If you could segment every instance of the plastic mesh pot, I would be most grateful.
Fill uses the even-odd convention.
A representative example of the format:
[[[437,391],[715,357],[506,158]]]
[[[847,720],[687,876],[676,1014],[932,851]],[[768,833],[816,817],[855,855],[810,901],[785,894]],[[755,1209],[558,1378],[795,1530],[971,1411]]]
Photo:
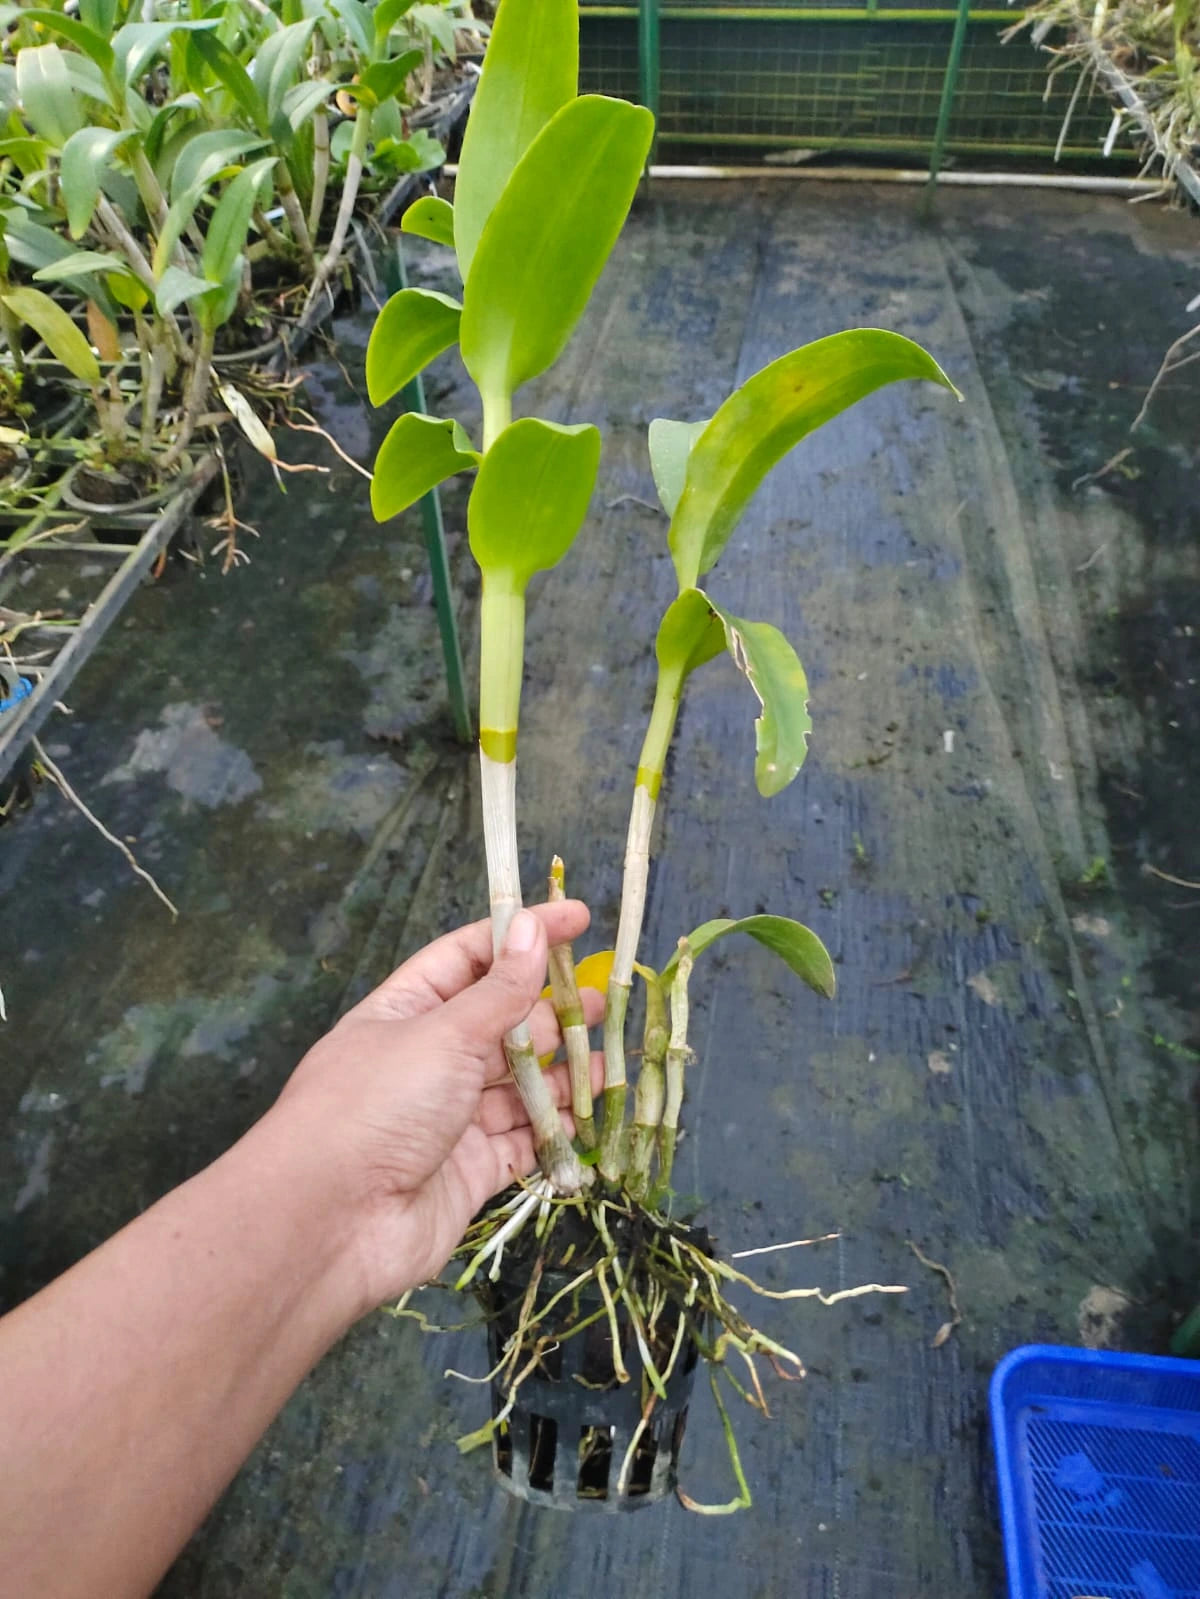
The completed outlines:
[[[538,1368],[519,1385],[515,1404],[493,1438],[494,1465],[506,1489],[529,1502],[564,1509],[621,1512],[648,1506],[673,1493],[699,1351],[686,1331],[674,1369],[665,1383],[667,1400],[659,1398],[639,1439],[623,1484],[619,1478],[642,1415],[643,1393],[650,1393],[632,1324],[619,1302],[616,1309],[622,1359],[631,1380],[621,1384],[614,1375],[611,1326],[597,1287],[590,1283],[570,1306],[569,1321],[577,1324],[601,1314],[582,1331],[546,1348]],[[500,1361],[528,1289],[528,1275],[504,1274],[487,1296],[489,1356],[493,1368]],[[544,1304],[578,1273],[547,1268],[538,1287],[537,1304]],[[671,1305],[660,1315],[658,1339],[668,1353],[678,1330],[680,1311]],[[493,1415],[499,1417],[508,1399],[502,1384],[492,1384]],[[539,1326],[538,1332],[552,1331],[554,1321]],[[661,1369],[667,1357],[656,1350]]]

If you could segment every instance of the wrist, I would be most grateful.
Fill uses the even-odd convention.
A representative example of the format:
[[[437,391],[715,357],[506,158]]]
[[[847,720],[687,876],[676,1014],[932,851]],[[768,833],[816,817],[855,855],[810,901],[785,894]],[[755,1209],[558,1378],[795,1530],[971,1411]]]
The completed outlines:
[[[285,1097],[257,1122],[217,1165],[227,1161],[236,1166],[242,1178],[253,1184],[266,1227],[274,1235],[281,1258],[305,1285],[322,1334],[330,1345],[361,1317],[374,1307],[362,1248],[364,1221],[356,1195],[328,1153],[328,1131],[311,1127],[301,1105]]]

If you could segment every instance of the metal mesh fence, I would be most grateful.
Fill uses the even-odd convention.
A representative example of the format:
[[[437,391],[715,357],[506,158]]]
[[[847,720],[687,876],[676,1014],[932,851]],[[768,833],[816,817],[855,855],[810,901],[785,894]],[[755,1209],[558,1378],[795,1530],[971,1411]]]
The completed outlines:
[[[792,147],[901,154],[928,153],[934,134],[951,41],[953,12],[898,12],[890,4],[833,7],[818,0],[800,17],[792,4],[786,17],[769,17],[770,5],[713,7],[686,0],[662,8],[659,83],[659,124],[661,144],[769,150]],[[968,24],[946,149],[961,154],[1044,158],[1053,155],[1074,86],[1067,75],[1050,78],[1047,58],[1022,37],[1003,45],[994,12]],[[639,98],[638,28],[635,8],[582,6],[582,86],[589,91]],[[1112,114],[1098,95],[1076,107],[1062,155],[1069,159],[1097,157]]]

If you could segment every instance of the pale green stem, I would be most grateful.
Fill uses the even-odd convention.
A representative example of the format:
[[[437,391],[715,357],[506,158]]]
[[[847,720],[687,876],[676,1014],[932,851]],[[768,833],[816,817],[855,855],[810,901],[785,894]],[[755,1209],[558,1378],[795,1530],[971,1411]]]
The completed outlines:
[[[654,1192],[654,1203],[658,1203],[668,1190],[671,1178],[684,1090],[684,1076],[689,1053],[688,1043],[689,1011],[688,985],[693,963],[686,938],[679,941],[679,961],[671,986],[671,1033],[666,1055],[665,1099],[659,1133],[659,1173]]]
[[[604,1026],[605,1086],[605,1119],[601,1142],[600,1172],[608,1182],[619,1182],[622,1172],[626,1094],[626,1070],[624,1048],[624,1025],[643,922],[648,878],[650,837],[665,763],[678,712],[683,679],[682,673],[660,671],[651,718],[640,756],[627,836],[620,914],[613,969],[608,990]]]
[[[362,177],[370,135],[371,112],[361,104],[358,109],[344,178],[340,202],[330,242],[318,268],[307,297],[304,312],[308,313],[338,268],[348,232]]]
[[[649,1188],[651,1157],[664,1112],[665,1096],[664,1058],[669,1040],[666,1004],[661,986],[656,982],[647,982],[647,1000],[642,1059],[636,1087],[634,1121],[631,1132],[626,1187],[632,1199],[643,1200]]]
[[[281,156],[275,166],[275,178],[278,195],[306,272],[316,273],[317,267],[311,236],[285,158]]]
[[[211,374],[211,363],[215,339],[215,329],[205,325],[202,329],[179,428],[174,442],[159,464],[161,472],[167,472],[183,457],[207,398]]]
[[[524,592],[485,575],[481,602],[480,755],[484,830],[494,952],[500,952],[513,917],[522,905],[516,833],[516,748],[524,641]],[[530,1119],[535,1146],[543,1171],[559,1193],[575,1194],[587,1185],[587,1178],[569,1142],[534,1050],[527,1021],[505,1036],[505,1049],[510,1069]]]
[[[483,406],[483,447],[485,452],[489,449],[501,432],[510,425],[512,418],[512,395],[505,390],[492,394],[482,394]]]
[[[566,1049],[571,1083],[572,1109],[577,1137],[585,1149],[594,1148],[596,1140],[590,1074],[590,1042],[580,999],[571,944],[567,942],[550,946],[549,967],[553,1002]],[[565,899],[565,874],[562,859],[555,855],[548,880],[548,899],[551,904]]]

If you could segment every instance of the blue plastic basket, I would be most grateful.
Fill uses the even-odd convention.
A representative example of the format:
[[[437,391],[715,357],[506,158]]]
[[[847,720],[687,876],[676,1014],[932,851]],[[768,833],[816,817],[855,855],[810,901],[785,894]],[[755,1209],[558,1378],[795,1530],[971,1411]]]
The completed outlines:
[[[1014,1350],[998,1367],[991,1382],[991,1408],[1011,1599],[1200,1599],[1200,1361],[1033,1345]]]

